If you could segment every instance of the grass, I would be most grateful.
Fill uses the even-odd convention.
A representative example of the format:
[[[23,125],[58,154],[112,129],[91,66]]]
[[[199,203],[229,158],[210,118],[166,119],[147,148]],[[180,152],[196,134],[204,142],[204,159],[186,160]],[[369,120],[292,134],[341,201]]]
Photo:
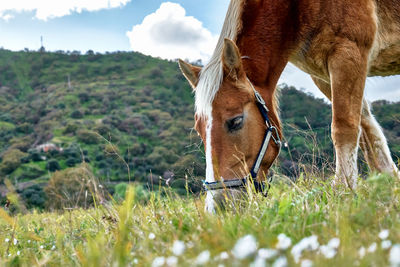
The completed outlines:
[[[74,209],[51,213],[32,212],[24,215],[11,216],[4,210],[0,209],[0,265],[9,266],[29,266],[33,265],[66,266],[78,265],[87,266],[175,266],[192,266],[196,263],[207,266],[246,266],[252,263],[256,266],[266,266],[261,263],[277,263],[287,260],[288,264],[296,266],[306,259],[312,261],[315,266],[384,266],[389,265],[390,248],[382,249],[379,233],[385,229],[389,230],[388,240],[393,244],[400,243],[400,180],[388,175],[372,175],[366,180],[360,180],[357,190],[353,192],[344,188],[332,189],[329,182],[322,182],[317,179],[300,180],[295,184],[285,180],[275,181],[267,198],[251,194],[248,199],[234,206],[229,204],[225,210],[212,215],[204,212],[204,196],[196,197],[189,194],[186,198],[179,197],[167,190],[151,196],[146,204],[139,202],[133,188],[128,189],[125,200],[121,203],[98,204],[90,210]],[[296,264],[291,248],[304,238],[313,235],[317,236],[319,245],[314,251],[304,251]],[[257,249],[264,248],[276,249],[279,244],[277,236],[283,233],[290,238],[291,246],[277,250],[277,255],[267,259],[258,256],[263,254],[251,248],[255,241]],[[321,251],[320,245],[326,244],[333,238],[339,238],[340,244],[334,256],[328,259]],[[182,241],[185,249],[182,255],[172,248],[177,240]],[[247,255],[241,257],[233,252],[235,246],[244,253],[248,248]],[[248,235],[247,239],[238,240]]]

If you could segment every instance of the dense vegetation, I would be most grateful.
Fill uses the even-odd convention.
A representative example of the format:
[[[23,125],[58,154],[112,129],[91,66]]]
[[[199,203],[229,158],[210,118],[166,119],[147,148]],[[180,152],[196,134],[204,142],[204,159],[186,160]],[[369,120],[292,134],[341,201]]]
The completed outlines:
[[[151,266],[155,267],[168,266],[252,266],[400,266],[400,179],[381,175],[373,175],[366,181],[360,180],[358,189],[353,192],[345,188],[332,188],[329,180],[325,183],[309,177],[297,181],[296,186],[292,186],[287,178],[275,181],[268,198],[253,195],[235,206],[229,205],[224,212],[212,215],[204,212],[203,198],[180,197],[166,189],[163,198],[157,191],[143,199],[136,188],[128,189],[125,201],[121,204],[106,204],[87,210],[80,209],[66,210],[61,213],[33,213],[10,216],[0,207],[0,265],[11,266]]]
[[[85,192],[92,190],[89,184],[70,181],[74,176],[78,182],[83,163],[90,177],[95,177],[104,190],[117,197],[127,181],[134,181],[152,187],[159,184],[172,186],[178,193],[185,194],[186,181],[192,193],[200,190],[200,181],[204,174],[204,159],[200,140],[193,131],[193,97],[190,89],[174,62],[166,61],[130,52],[119,52],[104,54],[96,54],[89,50],[84,56],[77,51],[49,53],[42,50],[38,52],[25,51],[15,52],[0,49],[0,196],[4,205],[6,192],[14,187],[27,208],[55,208],[55,197],[66,193],[53,190],[58,185],[71,191]],[[297,177],[303,172],[313,172],[317,170],[328,170],[333,161],[333,152],[330,136],[330,107],[325,102],[293,88],[284,86],[281,90],[280,105],[286,144],[281,155],[279,170],[288,176]],[[384,128],[395,157],[400,156],[400,105],[382,101],[373,104],[378,119]],[[83,199],[75,195],[73,199]]]

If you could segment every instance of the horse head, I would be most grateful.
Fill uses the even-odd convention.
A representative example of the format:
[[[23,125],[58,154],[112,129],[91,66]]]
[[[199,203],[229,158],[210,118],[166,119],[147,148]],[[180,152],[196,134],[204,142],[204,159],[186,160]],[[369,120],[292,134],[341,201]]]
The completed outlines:
[[[279,120],[274,124],[269,120],[268,111],[271,107],[271,99],[265,99],[257,92],[262,92],[263,88],[252,84],[246,74],[240,53],[234,42],[225,39],[220,60],[220,74],[210,73],[199,67],[191,65],[180,60],[179,63],[181,70],[195,92],[196,98],[195,129],[203,140],[206,158],[206,178],[205,182],[207,193],[206,209],[210,211],[214,210],[215,201],[225,198],[224,192],[232,192],[233,188],[245,185],[248,180],[254,181],[257,189],[264,190],[262,186],[271,165],[279,153],[280,145],[278,129],[279,129]],[[217,89],[214,93],[209,91],[210,79],[207,75],[221,75]],[[208,78],[208,82],[201,81]]]

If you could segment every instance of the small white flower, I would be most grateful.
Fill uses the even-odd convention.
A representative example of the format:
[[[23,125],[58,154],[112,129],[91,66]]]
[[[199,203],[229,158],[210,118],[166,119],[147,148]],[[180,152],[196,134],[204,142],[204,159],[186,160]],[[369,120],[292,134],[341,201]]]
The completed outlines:
[[[393,243],[389,240],[383,240],[381,243],[381,248],[385,250],[390,248],[392,244]]]
[[[365,256],[366,252],[366,251],[365,247],[361,247],[358,252],[360,258],[363,258]]]
[[[266,261],[265,259],[258,256],[257,256],[253,263],[252,262],[250,266],[253,267],[266,267]]]
[[[340,239],[336,237],[334,238],[333,238],[328,242],[327,246],[332,247],[330,248],[338,249],[338,248],[340,244]]]
[[[389,230],[387,229],[385,229],[381,231],[378,235],[380,239],[385,240],[389,237]]]
[[[45,247],[42,245],[41,244],[40,249],[43,249]]]
[[[303,267],[311,267],[313,266],[313,262],[312,261],[308,259],[304,259],[303,261],[302,259],[300,266]]]
[[[27,243],[30,244],[31,242],[31,240],[28,240]]]
[[[137,265],[139,261],[137,260],[139,259],[135,258],[134,257],[133,262],[136,266]]]
[[[300,259],[302,255],[303,251],[307,250],[308,251],[313,251],[318,249],[319,248],[318,237],[315,235],[311,235],[313,236],[306,237],[304,238],[295,245],[293,246],[291,250],[291,254],[292,254],[296,263],[299,263]]]
[[[165,257],[157,257],[153,260],[152,265],[152,267],[160,267],[164,265],[165,263]]]
[[[171,256],[166,259],[166,263],[167,265],[172,267],[177,266],[178,262],[178,258],[174,256]]]
[[[179,240],[175,240],[172,247],[172,251],[174,255],[179,256],[183,254],[186,248],[185,249],[185,244],[184,242]]]
[[[17,253],[18,257],[20,255],[20,251],[18,249]]]
[[[262,248],[258,250],[258,257],[260,257],[267,260],[271,259],[277,256],[278,254],[278,250],[274,249]]]
[[[370,253],[371,253],[375,252],[377,248],[377,244],[375,242],[373,243],[368,247],[367,251]]]
[[[11,257],[12,256],[11,252],[9,255],[8,253],[8,257]]]
[[[278,242],[276,246],[277,249],[284,250],[288,249],[291,246],[292,242],[290,238],[288,237],[283,233],[279,234],[277,238],[278,238]]]
[[[218,264],[218,267],[225,267],[225,265],[223,264]]]
[[[246,235],[238,240],[235,245],[232,251],[232,253],[235,257],[239,259],[243,259],[253,254],[257,251],[257,245],[255,237],[251,235]]]
[[[148,237],[150,240],[156,239],[154,238],[156,237],[154,233],[150,233]]]
[[[7,243],[11,240],[8,238],[6,238],[5,241]]]
[[[391,265],[391,266],[395,267],[393,266],[399,267],[400,265],[400,244],[395,244],[391,249],[389,255],[389,261]]]
[[[230,259],[229,258],[229,254],[228,253],[224,251],[225,252],[221,252],[219,256],[219,259],[224,260]]]
[[[203,265],[209,261],[210,259],[210,252],[208,250],[204,250],[206,251],[201,252],[197,257],[195,261],[196,264],[199,265]]]
[[[15,246],[18,242],[18,240],[14,238],[13,243]]]
[[[51,248],[51,250],[55,250],[56,248],[56,246],[54,244]]]
[[[329,259],[333,258],[336,254],[336,249],[333,248],[327,245],[322,245],[324,246],[320,246],[320,252],[325,258]]]
[[[287,258],[284,256],[279,257],[277,260],[276,259],[272,266],[273,267],[284,267],[288,266]]]

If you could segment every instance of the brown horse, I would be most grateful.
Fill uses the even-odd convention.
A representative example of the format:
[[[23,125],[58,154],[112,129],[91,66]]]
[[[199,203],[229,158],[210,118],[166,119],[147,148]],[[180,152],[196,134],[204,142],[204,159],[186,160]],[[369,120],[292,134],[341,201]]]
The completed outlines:
[[[180,61],[180,68],[195,91],[196,120],[195,128],[201,136],[205,145],[206,155],[206,182],[212,183],[245,177],[249,172],[249,168],[242,166],[253,166],[257,158],[265,136],[266,124],[260,113],[255,92],[260,92],[269,110],[269,122],[281,133],[275,98],[275,88],[282,71],[289,61],[311,75],[316,85],[332,102],[332,134],[336,155],[336,172],[335,181],[344,183],[353,188],[357,185],[357,152],[360,145],[371,170],[399,175],[398,170],[391,157],[387,143],[380,126],[370,112],[370,108],[363,95],[366,76],[382,76],[400,74],[400,1],[394,0],[231,0],[219,41],[210,62],[202,69]],[[269,146],[263,158],[257,179],[263,181],[271,164],[277,156],[279,149],[278,143],[268,140]],[[208,191],[206,208],[213,211],[214,199],[222,190]]]

